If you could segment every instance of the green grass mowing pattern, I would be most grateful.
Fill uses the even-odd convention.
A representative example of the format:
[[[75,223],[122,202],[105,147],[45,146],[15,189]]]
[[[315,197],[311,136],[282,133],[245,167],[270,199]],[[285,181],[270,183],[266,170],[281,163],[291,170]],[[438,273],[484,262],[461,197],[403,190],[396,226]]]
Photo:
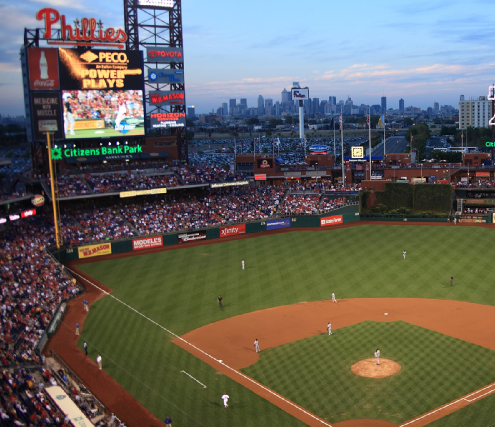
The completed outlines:
[[[330,299],[333,291],[338,298],[376,297],[417,297],[459,300],[495,305],[495,288],[490,277],[492,260],[490,251],[495,235],[495,230],[472,227],[452,227],[385,225],[366,225],[343,229],[295,232],[228,242],[110,261],[101,261],[79,267],[86,272],[114,290],[113,294],[155,321],[179,335],[203,325],[239,314],[297,302]],[[136,320],[136,316],[107,297],[92,306],[82,334],[90,342],[94,341],[100,350],[138,377],[141,348],[133,342],[137,336],[154,344],[139,377],[145,383],[151,377],[155,386],[163,388],[172,373],[160,365],[169,363],[169,354],[175,354],[175,345],[165,343],[163,349],[156,348],[157,341],[170,341],[170,337],[163,332],[153,332],[156,326]],[[192,399],[190,379],[174,374],[174,391],[167,394],[179,408],[192,406],[191,413],[205,425],[220,425],[215,422],[217,411],[202,400]],[[141,401],[160,418],[166,416],[166,405],[149,406],[147,402],[154,393],[145,391],[118,368],[111,374],[127,388],[136,387],[141,395]],[[256,399],[251,411],[257,419],[279,419],[279,410]],[[180,349],[173,371],[187,370],[192,356]],[[215,300],[220,293],[224,298],[224,309],[220,311]],[[201,362],[200,374],[207,375],[210,369]],[[241,270],[241,259],[246,261],[246,270]],[[404,248],[407,252],[407,260],[401,259]],[[105,332],[109,324],[113,324],[110,334]],[[224,380],[233,387],[237,386],[233,381]],[[454,275],[454,287],[448,280]],[[280,425],[291,425],[282,420]]]
[[[488,396],[481,400],[475,402],[468,406],[429,424],[428,427],[449,427],[458,426],[481,427],[495,427],[495,414],[494,410],[495,406],[495,395]]]
[[[472,344],[403,322],[381,323],[368,321],[337,330],[332,337],[323,334],[263,351],[260,360],[243,372],[314,413],[331,422],[364,418],[381,419],[397,423],[406,421],[462,396],[495,380],[495,352]],[[398,362],[402,367],[398,374],[381,379],[363,378],[351,372],[351,365],[363,359],[372,358],[376,348],[380,348],[382,357]]]

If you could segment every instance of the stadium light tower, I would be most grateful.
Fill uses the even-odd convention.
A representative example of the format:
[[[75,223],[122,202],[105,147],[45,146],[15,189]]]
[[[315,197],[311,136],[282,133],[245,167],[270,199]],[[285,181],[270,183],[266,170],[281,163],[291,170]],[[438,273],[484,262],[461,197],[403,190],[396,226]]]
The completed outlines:
[[[183,42],[181,0],[124,0],[124,9],[125,27],[128,38],[126,44],[128,50],[144,50],[145,89],[148,106],[146,114],[146,120],[150,129],[166,135],[175,136],[178,148],[179,159],[188,162],[188,149],[186,135],[186,106],[184,77]]]

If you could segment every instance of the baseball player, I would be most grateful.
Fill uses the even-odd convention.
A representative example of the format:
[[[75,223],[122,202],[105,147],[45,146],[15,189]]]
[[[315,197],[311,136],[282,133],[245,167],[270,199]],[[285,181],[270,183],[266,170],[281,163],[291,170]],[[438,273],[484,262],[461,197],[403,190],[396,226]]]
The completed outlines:
[[[337,303],[338,301],[336,300],[335,293],[332,292],[331,297],[332,295],[332,301],[333,303]]]
[[[328,334],[329,336],[332,335],[332,331],[331,329],[332,327],[330,321],[327,326]]]
[[[117,116],[115,120],[115,128],[117,128],[120,124],[122,120],[123,120],[127,110],[126,107],[125,102],[123,98],[119,98],[118,101],[118,111]]]
[[[377,361],[376,365],[377,363],[377,365],[381,364],[379,362],[380,354],[380,350],[377,348],[374,354],[375,357]]]
[[[79,325],[80,324],[76,323],[76,335],[77,337],[80,333],[79,329]]]
[[[258,339],[256,339],[254,343],[255,350],[258,354],[260,351],[260,349]]]
[[[102,369],[102,359],[100,355],[98,355],[96,359],[97,362],[100,370]]]
[[[246,269],[245,268],[245,263],[243,259],[241,262],[242,270]]]
[[[403,258],[405,261],[406,257],[406,250],[404,250],[403,253]]]
[[[222,398],[224,405],[225,408],[229,408],[228,407],[229,394],[228,396],[225,392],[222,396]]]
[[[65,114],[64,112],[65,126],[65,131],[66,135],[70,130],[70,135],[76,135],[74,131],[74,129],[75,121],[72,114],[72,105],[71,101],[72,97],[69,93],[64,93],[63,96],[64,100]]]

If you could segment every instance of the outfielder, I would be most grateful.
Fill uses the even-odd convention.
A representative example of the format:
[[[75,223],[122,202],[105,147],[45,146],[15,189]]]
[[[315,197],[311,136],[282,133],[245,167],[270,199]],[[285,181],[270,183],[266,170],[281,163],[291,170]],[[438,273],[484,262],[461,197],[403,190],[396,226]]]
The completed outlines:
[[[406,257],[406,250],[404,250],[403,253],[403,258],[405,261]]]
[[[246,269],[245,268],[245,263],[243,259],[241,262],[242,270]]]
[[[222,396],[222,398],[224,405],[225,408],[229,408],[228,407],[229,394],[228,396],[225,392]]]

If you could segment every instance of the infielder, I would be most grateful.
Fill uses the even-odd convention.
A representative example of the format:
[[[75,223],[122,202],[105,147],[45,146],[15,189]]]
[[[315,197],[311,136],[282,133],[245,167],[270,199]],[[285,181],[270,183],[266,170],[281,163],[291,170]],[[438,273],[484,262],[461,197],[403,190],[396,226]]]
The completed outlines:
[[[379,362],[380,354],[380,350],[377,348],[374,354],[375,357],[377,361],[376,365],[377,363],[377,365],[381,364]]]
[[[335,298],[335,293],[332,292],[331,297],[332,295],[332,301],[333,303],[337,303],[336,296]]]
[[[329,336],[332,335],[332,329],[331,331],[332,327],[330,321],[327,326],[328,334]]]
[[[228,405],[229,395],[228,395],[225,393],[224,393],[221,398],[222,398],[224,405],[225,408],[228,408]]]
[[[254,343],[255,350],[258,354],[260,351],[260,349],[258,339],[256,339]]]
[[[403,253],[403,258],[405,261],[406,257],[406,250],[404,250]]]

